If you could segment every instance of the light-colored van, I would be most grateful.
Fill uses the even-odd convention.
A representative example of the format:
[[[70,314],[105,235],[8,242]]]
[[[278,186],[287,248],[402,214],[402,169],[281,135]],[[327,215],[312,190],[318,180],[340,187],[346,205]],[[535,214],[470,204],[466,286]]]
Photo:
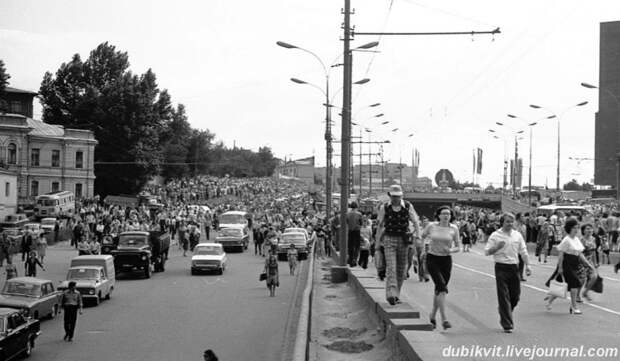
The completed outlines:
[[[69,281],[76,281],[76,289],[81,293],[83,298],[89,298],[94,300],[96,305],[103,299],[110,299],[112,293],[115,288],[115,277],[114,258],[110,255],[85,255],[72,258],[70,266],[67,276],[67,280],[62,282],[58,289],[67,289]]]

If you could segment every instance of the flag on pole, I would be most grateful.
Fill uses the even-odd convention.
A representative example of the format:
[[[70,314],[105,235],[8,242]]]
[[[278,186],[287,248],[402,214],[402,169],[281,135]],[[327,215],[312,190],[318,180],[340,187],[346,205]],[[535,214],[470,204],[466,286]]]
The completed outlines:
[[[472,174],[475,174],[476,172],[476,151],[477,150],[473,149],[473,159]]]
[[[482,163],[483,151],[481,148],[477,148],[477,174],[481,174],[482,168]]]

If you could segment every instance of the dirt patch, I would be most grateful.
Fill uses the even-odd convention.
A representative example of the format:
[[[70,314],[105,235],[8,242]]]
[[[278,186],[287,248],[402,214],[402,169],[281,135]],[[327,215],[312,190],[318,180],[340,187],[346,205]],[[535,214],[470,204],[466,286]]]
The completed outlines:
[[[334,295],[326,295],[324,298],[328,300],[332,300],[338,298],[338,296]]]
[[[323,336],[327,337],[331,339],[340,338],[351,339],[360,336],[368,330],[364,327],[359,329],[355,329],[339,327],[336,327],[322,331]]]
[[[329,344],[323,346],[328,349],[332,351],[336,351],[338,352],[351,354],[352,353],[359,353],[366,352],[372,350],[374,346],[363,341],[356,342],[350,341],[336,341]]]

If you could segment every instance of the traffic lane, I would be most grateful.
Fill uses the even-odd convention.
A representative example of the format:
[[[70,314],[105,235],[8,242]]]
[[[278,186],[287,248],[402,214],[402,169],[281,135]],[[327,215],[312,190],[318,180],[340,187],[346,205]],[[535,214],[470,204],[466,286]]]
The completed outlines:
[[[74,343],[62,342],[63,331],[62,318],[42,323],[42,334],[38,340],[32,360],[70,360],[188,360],[199,359],[205,349],[212,348],[221,359],[234,360],[246,360],[255,359],[274,360],[279,358],[284,338],[284,331],[290,306],[298,276],[289,276],[286,262],[280,262],[280,285],[274,298],[269,297],[265,282],[258,282],[258,276],[263,268],[264,258],[246,252],[229,254],[230,264],[222,276],[208,275],[190,276],[190,257],[182,257],[182,253],[176,248],[171,248],[170,257],[164,273],[154,273],[151,279],[118,279],[116,290],[109,301],[105,301],[96,307],[87,307],[79,318]]]
[[[477,344],[489,346],[509,344],[521,346],[543,345],[552,346],[572,346],[576,343],[583,344],[587,347],[617,347],[619,332],[617,325],[620,319],[617,315],[583,305],[584,315],[569,315],[568,310],[568,302],[564,300],[557,300],[553,311],[546,311],[543,300],[546,290],[528,287],[522,282],[521,299],[514,313],[515,331],[511,336],[504,334],[499,323],[499,315],[497,309],[497,298],[492,259],[485,259],[476,255],[466,253],[453,256],[454,264],[447,297],[447,318],[451,321],[453,328],[443,333],[446,343],[452,345],[471,344],[472,338]],[[432,282],[422,283],[410,278],[403,287],[405,298],[428,313],[432,309],[433,286]],[[587,336],[581,339],[574,337],[585,332]],[[438,329],[441,329],[441,320],[438,314]],[[527,283],[540,281],[531,278]],[[542,282],[543,276],[539,276]]]
[[[595,308],[615,315],[620,317],[620,305],[617,300],[620,299],[620,279],[617,275],[613,273],[613,265],[603,265],[599,267],[599,274],[604,278],[604,292],[600,294],[594,292],[590,292],[591,302],[584,300],[585,306],[579,306],[585,313],[587,308]],[[532,254],[529,258],[532,268],[532,276],[526,277],[527,281],[522,283],[522,287],[530,288],[538,291],[544,294],[548,291],[545,284],[554,271],[557,263],[557,257],[550,258],[547,263],[539,263]],[[463,260],[462,266],[470,264],[477,270],[488,270],[484,273],[494,274],[493,258],[489,256],[484,256],[482,245],[468,253],[459,254],[455,255],[455,260]],[[559,299],[553,303],[562,304]]]

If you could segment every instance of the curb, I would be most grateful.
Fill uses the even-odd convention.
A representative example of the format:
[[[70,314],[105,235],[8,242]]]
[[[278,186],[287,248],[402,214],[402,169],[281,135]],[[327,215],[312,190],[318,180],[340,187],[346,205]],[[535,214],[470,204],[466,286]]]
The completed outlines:
[[[309,263],[308,276],[306,282],[306,286],[303,293],[299,319],[293,353],[293,361],[308,361],[309,359],[310,336],[311,324],[312,303],[314,271],[314,242],[308,254],[308,265]]]
[[[408,303],[404,302],[394,306],[388,304],[385,300],[385,284],[377,280],[366,271],[362,271],[355,269],[347,268],[347,282],[354,290],[367,306],[370,314],[380,326],[381,330],[387,339],[391,341],[399,352],[402,360],[413,361],[422,361],[421,357],[403,334],[404,331],[409,332],[421,332],[425,333],[433,330],[432,325],[426,321],[428,319],[427,315],[422,315],[423,312],[417,310]]]

